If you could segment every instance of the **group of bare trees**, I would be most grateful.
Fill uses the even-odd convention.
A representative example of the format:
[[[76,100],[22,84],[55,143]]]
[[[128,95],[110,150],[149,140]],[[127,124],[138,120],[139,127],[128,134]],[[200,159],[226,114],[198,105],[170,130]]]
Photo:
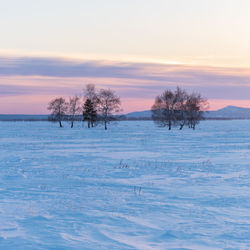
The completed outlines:
[[[94,84],[88,84],[85,89],[83,93],[83,97],[77,96],[77,95],[69,98],[69,101],[66,101],[64,97],[59,97],[54,99],[49,103],[48,108],[51,112],[50,120],[59,122],[60,127],[62,127],[62,120],[70,120],[72,129],[74,125],[74,121],[79,120],[86,121],[88,125],[88,128],[96,126],[98,124],[103,123],[105,130],[107,130],[107,126],[111,121],[115,120],[115,114],[121,112],[121,102],[119,97],[112,90],[108,89],[101,89],[97,92]]]
[[[168,127],[169,131],[174,126],[179,126],[180,131],[184,126],[188,126],[190,128],[195,129],[196,125],[203,119],[204,110],[206,110],[208,104],[206,99],[202,97],[199,93],[193,93],[189,94],[184,90],[178,87],[175,91],[169,90],[164,91],[163,93],[155,98],[155,102],[151,109],[152,113],[152,118],[157,125],[161,127]]]
[[[104,124],[105,131],[107,129],[107,125],[112,121],[116,120],[117,116],[114,115],[121,111],[121,102],[119,97],[111,89],[101,89],[96,92],[95,85],[89,83],[83,92],[82,97],[75,95],[77,96],[70,97],[68,102],[63,97],[55,98],[49,103],[48,108],[51,112],[50,120],[59,122],[60,127],[62,127],[62,121],[67,120],[71,122],[71,129],[74,125],[74,121],[79,120],[87,122],[89,128],[93,127],[100,123]],[[178,87],[174,91],[170,90],[166,90],[160,95],[155,98],[155,102],[151,109],[152,113],[152,118],[157,125],[161,127],[168,127],[169,131],[173,126],[178,126],[181,131],[185,125],[190,128],[195,129],[196,125],[204,118],[204,112],[207,108],[208,104],[207,100],[198,93],[188,93],[184,90]]]

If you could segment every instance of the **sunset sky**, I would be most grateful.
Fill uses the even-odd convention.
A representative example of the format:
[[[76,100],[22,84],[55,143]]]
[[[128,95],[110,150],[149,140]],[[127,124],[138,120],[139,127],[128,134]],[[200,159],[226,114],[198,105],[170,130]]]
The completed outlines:
[[[44,0],[40,1],[28,0],[9,0],[1,1],[0,16],[0,31],[1,35],[0,50],[0,114],[45,114],[48,101],[55,97],[60,96],[68,97],[75,94],[80,94],[86,84],[93,83],[99,88],[111,88],[122,98],[124,112],[150,109],[154,101],[154,97],[167,88],[183,87],[188,91],[197,91],[209,99],[210,109],[216,109],[229,105],[250,107],[250,0],[104,0]]]

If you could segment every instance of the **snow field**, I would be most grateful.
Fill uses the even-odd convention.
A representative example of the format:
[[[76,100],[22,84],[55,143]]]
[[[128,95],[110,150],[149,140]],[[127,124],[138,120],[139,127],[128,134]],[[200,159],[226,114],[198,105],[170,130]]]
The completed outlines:
[[[167,129],[155,127],[152,121],[133,121],[121,122],[115,126],[110,126],[106,132],[101,126],[90,130],[78,123],[72,130],[66,123],[64,128],[60,129],[57,124],[45,122],[0,122],[0,249],[250,249],[250,176],[249,172],[250,162],[250,120],[239,121],[203,121],[194,132],[189,129],[168,131]]]

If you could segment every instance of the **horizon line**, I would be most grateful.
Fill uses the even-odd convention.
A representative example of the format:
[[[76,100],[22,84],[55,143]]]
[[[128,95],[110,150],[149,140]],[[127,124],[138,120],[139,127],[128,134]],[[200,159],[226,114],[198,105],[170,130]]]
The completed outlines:
[[[0,115],[22,115],[26,116],[24,115],[40,116],[48,116],[52,114],[46,114],[38,113],[40,114],[28,113],[5,113],[7,114],[3,113],[0,113]],[[227,105],[221,108],[214,110],[205,110],[204,112],[218,111],[219,110],[229,107],[233,107],[246,109],[250,109],[250,107],[244,107],[232,105],[228,104],[230,105]],[[125,115],[127,114],[140,112],[151,111],[151,109],[145,109],[147,110],[143,110],[133,111],[125,113],[121,113],[121,115]],[[119,115],[118,113],[117,115]]]

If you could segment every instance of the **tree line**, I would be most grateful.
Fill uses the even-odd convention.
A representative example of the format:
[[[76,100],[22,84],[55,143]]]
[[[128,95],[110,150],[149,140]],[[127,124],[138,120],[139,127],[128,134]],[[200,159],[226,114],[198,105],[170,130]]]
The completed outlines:
[[[100,124],[104,124],[104,129],[107,130],[107,125],[118,118],[117,114],[122,111],[120,97],[115,94],[115,92],[109,89],[101,89],[97,91],[94,84],[87,84],[83,92],[83,96],[81,97],[77,95],[70,97],[68,101],[64,97],[54,98],[49,104],[47,109],[51,111],[50,120],[59,122],[59,126],[62,127],[62,121],[66,120],[71,122],[71,129],[74,125],[74,121],[80,120],[87,123],[88,128],[92,128]],[[160,95],[155,98],[155,102],[151,108],[152,114],[152,118],[156,125],[162,127],[167,127],[170,131],[174,126],[178,126],[181,131],[184,126],[194,129],[199,122],[204,118],[204,110],[206,110],[208,106],[207,100],[201,96],[201,94],[194,92],[190,94],[178,87],[174,91],[170,90],[166,90]]]

